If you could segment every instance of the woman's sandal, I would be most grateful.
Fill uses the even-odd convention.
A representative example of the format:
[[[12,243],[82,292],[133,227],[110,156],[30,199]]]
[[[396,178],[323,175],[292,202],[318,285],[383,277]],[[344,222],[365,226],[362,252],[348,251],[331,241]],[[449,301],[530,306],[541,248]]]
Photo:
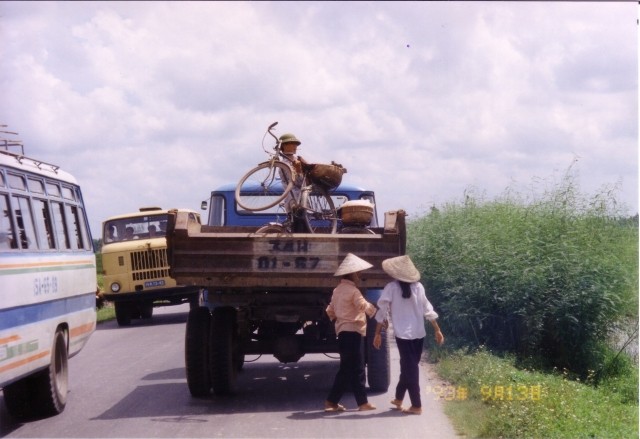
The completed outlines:
[[[346,410],[346,409],[343,405],[339,404],[334,404],[326,402],[324,411],[327,412],[341,412]]]
[[[369,403],[366,403],[359,406],[358,410],[361,411],[375,410],[376,408],[375,406]]]
[[[402,403],[402,401],[397,399],[394,399],[389,402],[393,405],[394,405],[396,410],[403,410]]]
[[[419,415],[422,413],[422,409],[420,408],[411,406],[410,408],[406,409],[402,409],[402,413],[407,414]]]

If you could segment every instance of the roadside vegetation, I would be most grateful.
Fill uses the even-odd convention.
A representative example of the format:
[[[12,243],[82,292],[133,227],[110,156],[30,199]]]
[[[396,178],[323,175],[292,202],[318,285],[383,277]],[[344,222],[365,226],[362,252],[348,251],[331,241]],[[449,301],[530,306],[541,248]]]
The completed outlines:
[[[115,319],[115,308],[111,302],[102,302],[97,308],[97,323],[99,323]],[[98,288],[102,291],[104,287],[103,283],[102,266],[102,254],[98,251],[95,256],[96,256],[96,265],[98,284]]]
[[[510,191],[494,200],[486,200],[468,192],[460,202],[446,204],[409,223],[408,252],[421,270],[428,295],[441,316],[440,325],[447,338],[446,349],[429,348],[431,357],[438,360],[437,370],[455,389],[464,388],[463,392],[450,399],[448,410],[461,431],[471,437],[638,437],[638,376],[637,351],[628,356],[623,347],[638,345],[638,217],[628,217],[615,200],[615,188],[587,197],[579,193],[571,167],[560,181],[553,184],[540,195],[525,197]],[[526,386],[529,398],[522,398]],[[621,341],[613,343],[614,335]]]

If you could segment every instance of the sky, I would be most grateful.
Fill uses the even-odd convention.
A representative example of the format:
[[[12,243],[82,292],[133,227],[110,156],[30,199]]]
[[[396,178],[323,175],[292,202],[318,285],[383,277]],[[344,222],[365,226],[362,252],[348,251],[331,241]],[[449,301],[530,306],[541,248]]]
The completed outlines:
[[[342,180],[375,191],[379,218],[385,211],[405,209],[411,221],[434,207],[462,201],[467,193],[490,201],[507,193],[528,195],[543,192],[569,172],[586,197],[605,192],[614,194],[618,207],[632,216],[638,209],[638,5],[630,2],[7,2],[0,2],[0,97],[0,122],[23,142],[26,155],[61,166],[80,180],[93,237],[99,239],[101,224],[107,217],[135,211],[144,206],[197,209],[216,187],[237,181],[247,170],[267,158],[261,143],[267,126],[278,120],[276,134],[293,133],[303,142],[297,152],[309,162],[328,163],[335,160],[349,170]]]

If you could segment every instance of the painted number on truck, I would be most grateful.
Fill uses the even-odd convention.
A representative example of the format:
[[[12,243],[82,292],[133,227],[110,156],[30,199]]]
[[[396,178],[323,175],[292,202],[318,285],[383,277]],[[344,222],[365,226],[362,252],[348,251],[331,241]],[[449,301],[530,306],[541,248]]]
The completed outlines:
[[[262,256],[258,258],[258,269],[271,269],[282,268],[313,269],[317,267],[321,259],[317,257],[312,257],[308,258],[304,257],[297,257],[293,260],[280,260],[276,257]]]
[[[333,243],[310,242],[306,240],[290,239],[270,239],[268,240],[259,240],[254,243],[255,267],[260,271],[271,270],[290,271],[311,270],[315,271],[320,270],[331,270],[335,264],[334,258],[337,253],[337,246]]]

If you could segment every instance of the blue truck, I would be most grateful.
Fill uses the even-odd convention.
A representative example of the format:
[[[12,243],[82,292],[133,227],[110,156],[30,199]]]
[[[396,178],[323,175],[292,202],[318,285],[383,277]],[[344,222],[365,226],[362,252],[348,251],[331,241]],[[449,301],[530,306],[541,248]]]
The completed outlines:
[[[258,212],[244,210],[237,205],[234,195],[235,185],[227,185],[214,190],[203,204],[204,209],[209,208],[207,224],[200,224],[178,210],[170,211],[167,229],[167,249],[171,276],[180,284],[197,287],[200,291],[200,305],[190,310],[186,327],[185,356],[188,387],[193,397],[232,394],[238,387],[238,372],[243,368],[245,356],[268,354],[283,363],[298,362],[306,353],[338,353],[337,339],[333,323],[329,321],[325,311],[338,280],[332,275],[348,253],[353,253],[372,263],[374,267],[362,273],[361,289],[367,300],[375,304],[383,287],[390,280],[381,267],[382,260],[404,254],[406,243],[405,213],[401,210],[384,213],[384,223],[378,223],[374,192],[343,183],[329,194],[338,212],[354,202],[369,202],[374,209],[368,224],[350,224],[345,216],[340,218],[336,233],[296,233],[267,227],[282,222],[286,215],[281,206]],[[367,337],[364,347],[368,386],[373,391],[387,391],[390,379],[390,363],[387,333],[383,332],[383,345],[379,351],[371,347],[375,324],[368,324]]]

